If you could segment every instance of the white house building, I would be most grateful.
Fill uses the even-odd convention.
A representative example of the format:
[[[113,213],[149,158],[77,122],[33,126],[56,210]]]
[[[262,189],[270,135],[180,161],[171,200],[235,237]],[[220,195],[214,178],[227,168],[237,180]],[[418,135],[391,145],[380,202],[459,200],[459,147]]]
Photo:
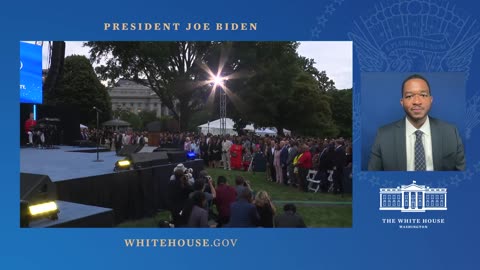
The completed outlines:
[[[447,188],[433,188],[423,185],[417,185],[415,180],[412,184],[394,188],[380,188],[380,210],[395,210],[405,212],[423,212],[431,210],[447,210]]]
[[[129,80],[120,79],[113,88],[109,90],[112,106],[112,111],[119,109],[128,110],[136,114],[142,111],[155,111],[157,117],[161,117],[163,115],[169,115],[169,109],[162,105],[161,101],[157,95],[148,87]]]

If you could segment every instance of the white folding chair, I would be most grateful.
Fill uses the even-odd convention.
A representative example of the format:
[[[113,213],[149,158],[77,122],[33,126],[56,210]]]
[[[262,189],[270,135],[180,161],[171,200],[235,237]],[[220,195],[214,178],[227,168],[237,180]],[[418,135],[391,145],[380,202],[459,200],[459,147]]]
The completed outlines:
[[[328,192],[332,192],[334,191],[334,187],[333,178],[334,170],[327,170],[328,175],[327,179],[329,183],[329,185]]]
[[[317,171],[315,170],[309,170],[308,174],[307,175],[306,179],[308,183],[308,190],[314,191],[314,193],[318,192],[318,191],[320,187],[320,180],[316,180],[314,179],[317,173]]]

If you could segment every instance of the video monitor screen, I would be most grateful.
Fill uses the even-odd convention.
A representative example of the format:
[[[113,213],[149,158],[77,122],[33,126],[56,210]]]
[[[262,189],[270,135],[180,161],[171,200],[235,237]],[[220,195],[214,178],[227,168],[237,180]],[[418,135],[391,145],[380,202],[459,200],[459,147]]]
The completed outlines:
[[[42,85],[42,48],[41,46],[25,42],[20,42],[20,103],[31,103],[40,104],[43,102]]]

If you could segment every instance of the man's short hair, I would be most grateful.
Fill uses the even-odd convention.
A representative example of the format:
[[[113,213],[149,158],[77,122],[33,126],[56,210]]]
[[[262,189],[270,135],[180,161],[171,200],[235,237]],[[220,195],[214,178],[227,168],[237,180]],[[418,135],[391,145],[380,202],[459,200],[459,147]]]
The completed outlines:
[[[222,176],[219,176],[217,179],[217,185],[224,184],[228,183],[227,182],[227,181],[226,177]]]
[[[424,81],[427,84],[429,92],[429,95],[431,95],[431,89],[428,80],[424,77],[418,74],[414,74],[409,76],[403,81],[401,89],[401,95],[403,98],[404,91],[404,87],[407,81],[414,79],[420,79]]]
[[[206,170],[203,170],[199,172],[199,176],[204,178],[208,177],[209,174],[208,173]]]
[[[285,204],[283,209],[285,213],[286,212],[291,211],[291,212],[296,213],[296,206],[293,204],[291,203],[287,203],[289,204]]]
[[[236,176],[235,180],[235,184],[238,186],[239,185],[243,185],[245,183],[245,179],[241,176],[240,175]]]
[[[246,188],[242,190],[240,194],[239,198],[247,200],[250,200],[252,197],[252,193],[250,189]]]
[[[203,191],[204,188],[206,183],[204,179],[202,178],[198,178],[200,179],[196,179],[196,181],[194,183],[193,187],[195,191]]]

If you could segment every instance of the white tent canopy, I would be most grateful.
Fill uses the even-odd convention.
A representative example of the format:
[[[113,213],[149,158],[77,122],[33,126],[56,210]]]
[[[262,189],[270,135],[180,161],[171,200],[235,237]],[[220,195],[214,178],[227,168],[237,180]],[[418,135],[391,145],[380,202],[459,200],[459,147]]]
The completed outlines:
[[[247,126],[243,129],[245,130],[253,132],[254,131],[254,127],[253,124],[248,124],[250,125],[245,125]]]
[[[202,134],[207,135],[205,134],[210,133],[213,135],[219,135],[221,134],[220,123],[220,119],[218,119],[198,126],[199,129]],[[237,132],[233,129],[234,124],[235,124],[233,120],[229,118],[225,118],[226,126],[226,134],[235,135],[237,135]]]
[[[88,127],[82,124],[80,124],[80,129],[88,129]]]
[[[291,131],[286,129],[283,129],[283,133],[285,136],[289,136],[291,135]],[[275,132],[275,134],[277,133],[277,129],[274,127],[269,128]]]
[[[263,128],[261,129],[257,129],[255,130],[255,134],[260,135],[258,136],[263,136],[267,135],[272,136],[276,136],[277,134],[277,132],[271,129],[267,128]]]
[[[221,135],[220,123],[220,119],[215,120],[198,126],[200,132],[205,135],[210,132],[213,135]],[[277,132],[275,128],[263,128],[255,129],[253,125],[249,124],[243,129],[254,133],[260,136],[266,136],[264,135],[272,136],[276,136]],[[229,118],[225,118],[226,126],[226,134],[237,135],[237,133],[234,129],[235,122]],[[291,131],[284,129],[284,135],[290,135]]]

